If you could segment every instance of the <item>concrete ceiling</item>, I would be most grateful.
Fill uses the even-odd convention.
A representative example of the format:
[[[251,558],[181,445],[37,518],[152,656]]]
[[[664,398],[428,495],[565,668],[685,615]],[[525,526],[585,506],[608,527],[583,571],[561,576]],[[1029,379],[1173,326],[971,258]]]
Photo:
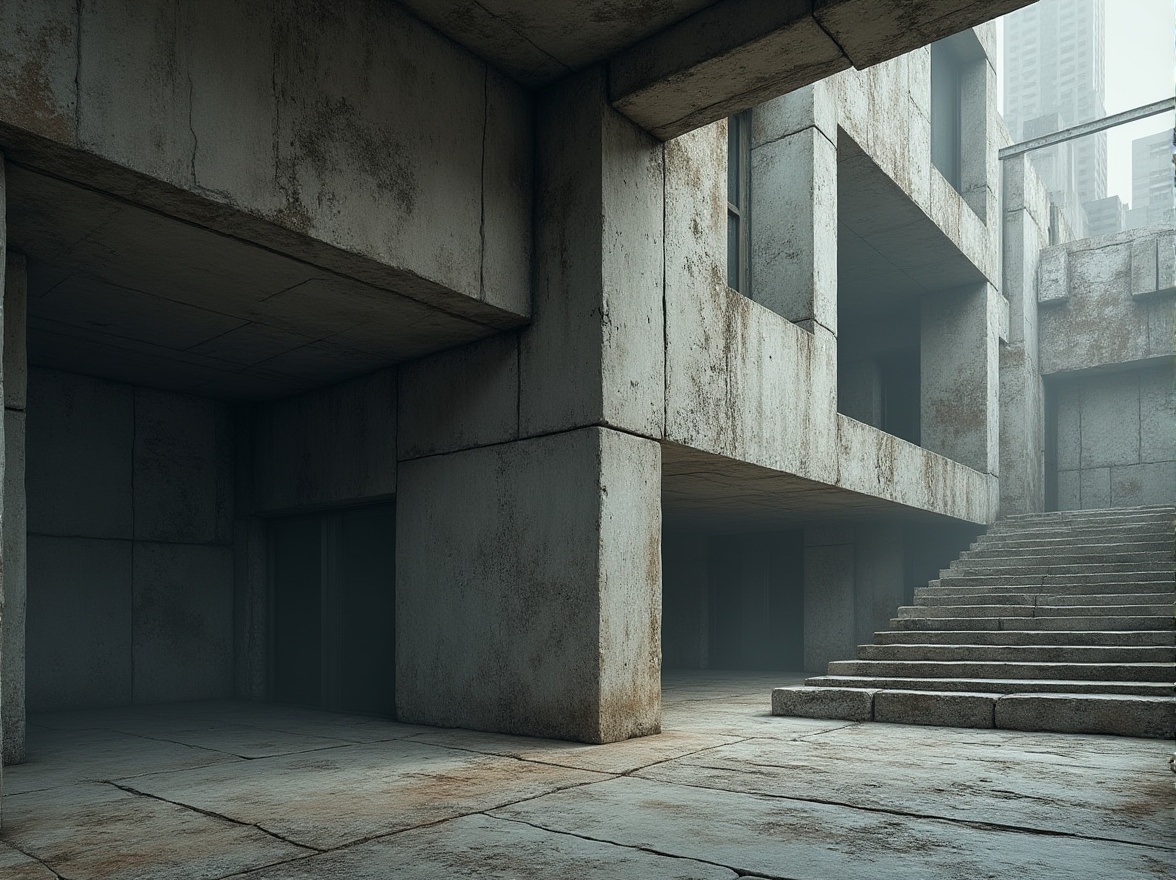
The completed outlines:
[[[887,519],[891,521],[934,523],[956,522],[950,518],[751,464],[672,444],[662,443],[662,493],[663,521],[666,528],[717,533],[733,533],[776,530],[860,520]]]
[[[415,15],[527,86],[541,86],[554,81],[571,71],[582,69],[713,4],[716,0],[545,0],[537,3],[532,0],[401,0]]]
[[[29,263],[28,346],[30,363],[142,385],[224,399],[269,399],[287,396],[485,336],[495,331],[407,297],[145,209],[10,163],[8,167],[8,231],[10,248],[25,254]]]
[[[843,131],[838,138],[838,289],[839,322],[883,314],[909,307],[925,294],[984,281],[984,276],[909,196],[864,153]]]

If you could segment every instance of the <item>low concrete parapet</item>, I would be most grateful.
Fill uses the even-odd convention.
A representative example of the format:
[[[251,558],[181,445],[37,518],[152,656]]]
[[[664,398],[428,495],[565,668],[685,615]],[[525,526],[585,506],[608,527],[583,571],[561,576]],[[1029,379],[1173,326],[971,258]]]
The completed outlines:
[[[881,690],[876,693],[874,699],[874,720],[882,722],[975,728],[994,728],[994,707],[999,695],[979,693],[948,693],[896,690]]]
[[[772,715],[856,721],[873,721],[875,690],[851,688],[796,686],[775,688],[772,693]]]
[[[995,718],[996,726],[1005,729],[1170,738],[1176,733],[1176,701],[1169,697],[1100,695],[1096,697],[1061,694],[1012,694],[1001,697],[996,703]]]

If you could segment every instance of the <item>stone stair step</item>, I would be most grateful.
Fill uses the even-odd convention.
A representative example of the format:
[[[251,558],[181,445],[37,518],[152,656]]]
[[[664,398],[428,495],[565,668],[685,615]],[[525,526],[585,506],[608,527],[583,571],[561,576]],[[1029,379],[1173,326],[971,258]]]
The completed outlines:
[[[772,714],[828,719],[1020,730],[1046,730],[1059,732],[1166,738],[1176,734],[1176,699],[1166,696],[1047,693],[990,693],[804,686],[773,689]]]
[[[1176,645],[1135,646],[1050,644],[970,644],[965,640],[958,644],[931,644],[918,642],[901,644],[867,644],[858,647],[858,659],[874,661],[959,661],[982,662],[1083,663],[1176,663]]]
[[[1044,586],[1030,584],[1018,585],[993,585],[987,584],[975,585],[959,584],[953,581],[946,586],[939,586],[936,580],[936,586],[917,587],[914,592],[916,598],[923,597],[961,595],[986,595],[995,597],[1016,595],[1087,596],[1103,596],[1126,595],[1142,593],[1168,595],[1176,594],[1176,584],[1160,581],[1149,581],[1095,584],[1063,584]]]
[[[1165,571],[1140,571],[1120,573],[1041,573],[1027,574],[1005,573],[993,575],[976,575],[949,571],[937,578],[928,582],[929,587],[945,586],[958,584],[964,586],[1071,586],[1131,583],[1158,583],[1171,584],[1176,583],[1176,575]]]
[[[952,660],[843,660],[828,663],[828,676],[851,676],[881,678],[1036,680],[1054,680],[1104,682],[1162,682],[1171,687],[1176,678],[1176,662],[1110,663],[1076,663]]]
[[[911,690],[939,690],[951,692],[1015,693],[1122,694],[1168,697],[1172,695],[1172,682],[1106,681],[973,678],[948,678],[857,676],[816,676],[806,680],[806,686],[859,688],[875,690],[886,689]]]
[[[930,607],[975,604],[990,605],[1026,605],[1039,607],[1085,605],[1090,606],[1139,605],[1170,605],[1176,601],[1176,591],[1152,592],[1087,593],[1075,594],[1040,592],[1001,592],[989,588],[972,592],[932,593],[922,593],[917,590],[913,601],[917,607]]]
[[[1018,564],[1019,560],[1041,560],[1060,565],[1114,564],[1163,563],[1174,565],[1174,555],[1171,547],[1151,550],[1127,549],[1101,550],[1089,547],[1064,550],[1053,549],[1033,554],[1021,554],[1015,551],[1011,554],[1007,548],[980,549],[964,551],[957,561],[962,566],[969,563],[980,563],[987,566],[998,563]]]
[[[1064,646],[1161,647],[1176,649],[1176,629],[1119,631],[1083,630],[942,630],[892,630],[875,632],[873,643],[877,646],[918,644],[949,645],[965,644],[1003,646]]]
[[[1094,616],[990,617],[938,617],[892,618],[889,622],[890,630],[987,630],[991,631],[1012,630],[1171,630],[1175,628],[1173,618],[1170,613],[1165,615],[1113,617]]]
[[[1088,617],[1092,616],[1139,617],[1171,615],[1172,607],[1171,602],[1154,604],[1074,605],[993,604],[924,605],[902,606],[898,609],[899,618],[932,618],[989,617],[993,618],[1014,617]]]
[[[1080,552],[1085,549],[1089,552],[1118,552],[1127,550],[1172,551],[1173,541],[1171,534],[1156,534],[1152,536],[1122,536],[1101,538],[1085,536],[1065,538],[994,538],[987,534],[971,544],[967,552],[988,550],[993,551],[1001,549],[1027,553],[1029,555],[1046,555],[1053,552]]]
[[[993,560],[985,560],[984,564],[966,563],[962,564],[957,560],[951,567],[940,571],[940,578],[954,575],[1001,576],[1013,575],[1018,576],[1061,576],[1099,574],[1131,575],[1141,571],[1160,574],[1176,579],[1176,567],[1171,562],[1159,563],[1090,563],[1077,565],[1053,564],[1046,562],[1027,564],[990,564]]]

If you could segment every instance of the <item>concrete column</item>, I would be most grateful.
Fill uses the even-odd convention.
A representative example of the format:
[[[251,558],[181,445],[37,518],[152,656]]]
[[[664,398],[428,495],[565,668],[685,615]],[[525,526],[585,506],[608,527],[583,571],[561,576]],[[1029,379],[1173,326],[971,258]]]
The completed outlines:
[[[921,443],[923,447],[981,472],[996,475],[998,471],[998,348],[1002,311],[1000,294],[989,284],[980,284],[924,295],[921,304]]]
[[[855,536],[852,528],[805,529],[804,567],[804,671],[824,674],[829,661],[854,658],[856,645],[855,606]]]
[[[3,701],[2,759],[5,765],[24,761],[25,747],[25,625],[27,587],[26,572],[25,435],[27,375],[26,336],[27,265],[23,255],[8,251],[3,289],[3,387],[4,407],[3,440],[4,449],[2,527],[3,648],[0,657],[0,697]]]
[[[810,87],[797,96],[786,96],[757,109],[753,132],[751,175],[751,298],[791,321],[811,330],[816,323],[837,334],[837,255],[830,243],[837,240],[837,163],[834,116],[828,105],[830,99],[822,88]]]
[[[2,825],[3,781],[2,767],[3,741],[3,731],[9,715],[9,705],[4,686],[4,677],[5,661],[10,648],[5,637],[7,618],[5,610],[5,581],[3,567],[3,547],[0,541],[0,825]],[[7,238],[6,219],[7,215],[6,198],[7,194],[6,179],[6,168],[3,156],[0,152],[0,305],[2,305],[7,284]],[[3,523],[3,497],[0,495],[0,523]],[[0,443],[0,466],[2,466],[3,445]],[[0,383],[3,377],[0,372]]]
[[[560,738],[600,743],[658,732],[660,725],[660,624],[661,596],[660,445],[654,441],[599,427],[589,428],[402,462],[397,497],[397,715],[403,721]]]
[[[1045,492],[1044,437],[1044,399],[1038,347],[1038,307],[1036,282],[1040,253],[1049,241],[1049,199],[1026,154],[1003,162],[1003,291],[1009,303],[1009,341],[1000,348],[1000,410],[999,443],[1001,468],[1000,507],[1002,515],[1044,511]]]

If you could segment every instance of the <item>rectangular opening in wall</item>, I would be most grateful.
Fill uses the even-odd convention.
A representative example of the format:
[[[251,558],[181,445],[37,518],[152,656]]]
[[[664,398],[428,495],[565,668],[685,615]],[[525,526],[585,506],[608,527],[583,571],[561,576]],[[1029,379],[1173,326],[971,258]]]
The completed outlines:
[[[749,291],[750,156],[751,148],[751,110],[728,118],[728,165],[727,244],[727,283],[729,287],[746,295]]]
[[[272,520],[270,527],[270,577],[271,633],[270,696],[273,701],[333,710],[392,717],[395,711],[395,508],[386,505]]]
[[[961,191],[961,106],[962,100],[961,66],[956,53],[949,43],[940,41],[931,45],[931,156],[933,164],[957,191]]]

